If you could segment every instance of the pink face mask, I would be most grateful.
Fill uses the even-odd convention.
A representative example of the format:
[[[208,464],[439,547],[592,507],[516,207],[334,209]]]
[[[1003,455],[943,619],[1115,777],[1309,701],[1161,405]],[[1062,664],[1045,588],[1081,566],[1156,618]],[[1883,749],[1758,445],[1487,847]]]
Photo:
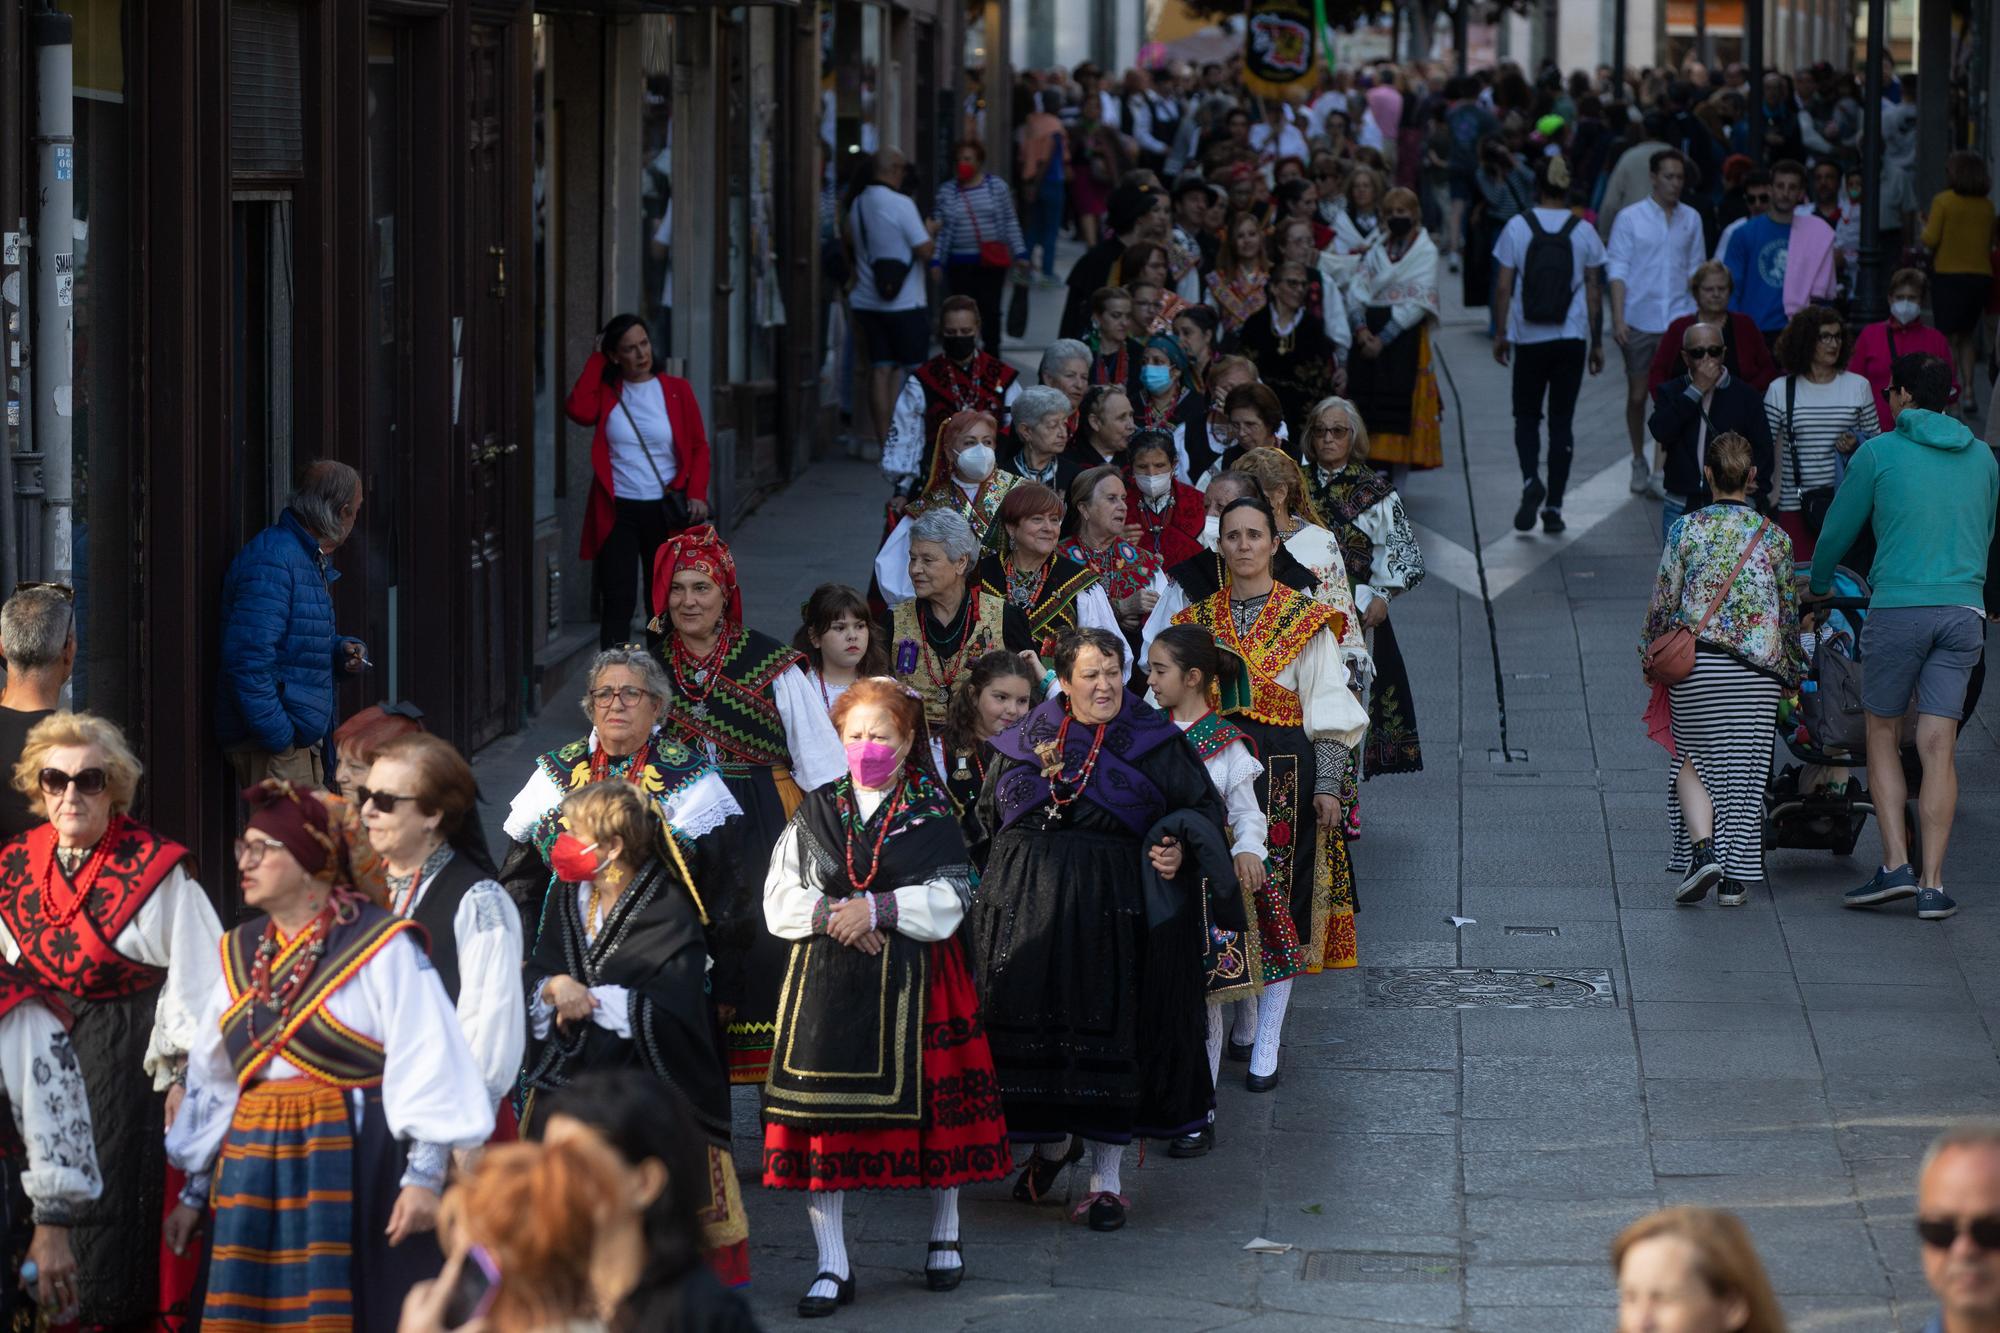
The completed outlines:
[[[884,788],[894,780],[901,767],[901,753],[894,747],[873,741],[849,741],[844,747],[850,772],[857,786],[872,790]]]

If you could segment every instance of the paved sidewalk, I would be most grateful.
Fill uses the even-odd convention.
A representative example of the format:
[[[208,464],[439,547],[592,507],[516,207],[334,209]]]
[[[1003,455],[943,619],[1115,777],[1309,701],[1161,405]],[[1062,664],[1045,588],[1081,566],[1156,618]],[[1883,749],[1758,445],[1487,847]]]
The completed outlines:
[[[846,1211],[861,1297],[834,1324],[865,1330],[1033,1329],[1113,1318],[1161,1329],[1347,1330],[1394,1326],[1550,1333],[1610,1328],[1616,1303],[1604,1253],[1619,1226],[1663,1202],[1734,1207],[1752,1227],[1795,1329],[1917,1330],[1930,1313],[1910,1217],[1916,1159],[1928,1137],[1952,1118],[2000,1106],[2000,920],[1979,870],[2000,858],[1995,701],[1967,728],[1961,745],[1962,811],[1947,876],[1964,910],[1947,924],[1919,923],[1908,907],[1845,913],[1836,898],[1873,864],[1873,825],[1854,857],[1772,852],[1770,886],[1741,911],[1673,908],[1666,859],[1665,756],[1644,737],[1634,643],[1658,555],[1657,505],[1598,486],[1602,517],[1560,541],[1510,531],[1517,491],[1506,372],[1492,363],[1481,316],[1451,311],[1436,341],[1467,413],[1472,509],[1448,390],[1445,468],[1411,479],[1405,499],[1426,529],[1512,579],[1493,604],[1510,744],[1527,758],[1501,763],[1494,663],[1482,601],[1439,576],[1397,605],[1428,767],[1364,788],[1365,838],[1357,845],[1362,969],[1300,980],[1292,1008],[1280,1090],[1252,1097],[1226,1064],[1217,1151],[1195,1163],[1127,1155],[1128,1228],[1106,1236],[1064,1222],[1061,1208],[1014,1205],[1004,1184],[966,1190],[961,1214],[970,1277],[954,1295],[929,1294],[920,1281],[930,1204],[923,1197],[857,1196]],[[865,579],[882,489],[868,466],[830,462],[767,503],[736,535],[752,623],[789,634],[801,592],[823,578]],[[786,1327],[815,1267],[803,1198],[759,1189],[755,1097],[738,1093],[737,1154],[751,1216],[755,1309],[769,1327]],[[1518,997],[1572,1008],[1407,1008],[1437,982],[1393,969],[1521,968]],[[1617,370],[1586,382],[1578,416],[1577,485],[1625,463]],[[581,730],[572,714],[481,755],[482,784],[505,804],[535,748]],[[1243,1252],[1257,1235],[1297,1247],[1282,1256]],[[1038,328],[1061,296],[1038,295]]]

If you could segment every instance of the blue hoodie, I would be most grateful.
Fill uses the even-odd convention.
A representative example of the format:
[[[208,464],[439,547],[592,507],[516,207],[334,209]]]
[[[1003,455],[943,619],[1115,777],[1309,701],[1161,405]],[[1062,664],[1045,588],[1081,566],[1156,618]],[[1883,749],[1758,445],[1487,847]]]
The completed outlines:
[[[1817,539],[1810,586],[1817,595],[1829,590],[1835,569],[1865,525],[1873,525],[1877,552],[1870,572],[1871,608],[1954,606],[1983,607],[1988,553],[2000,504],[2000,471],[1993,456],[1956,417],[1909,407],[1898,414],[1894,431],[1867,440],[1852,458]]]

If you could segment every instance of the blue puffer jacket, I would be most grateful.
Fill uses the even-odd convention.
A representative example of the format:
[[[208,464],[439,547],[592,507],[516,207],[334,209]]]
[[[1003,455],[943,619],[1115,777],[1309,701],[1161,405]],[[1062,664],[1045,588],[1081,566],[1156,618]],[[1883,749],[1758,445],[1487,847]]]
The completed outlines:
[[[329,583],[339,576],[296,514],[287,507],[278,522],[252,538],[233,561],[224,580],[222,664],[218,695],[217,732],[224,747],[248,745],[273,753],[318,743],[329,733],[335,707],[334,680],[347,640],[336,633]]]

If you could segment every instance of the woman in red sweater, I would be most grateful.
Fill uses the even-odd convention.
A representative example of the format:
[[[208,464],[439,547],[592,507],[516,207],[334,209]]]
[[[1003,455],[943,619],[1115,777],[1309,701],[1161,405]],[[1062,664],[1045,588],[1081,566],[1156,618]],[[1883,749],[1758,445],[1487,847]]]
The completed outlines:
[[[654,552],[677,532],[709,518],[710,452],[699,406],[688,382],[659,370],[645,321],[635,314],[619,314],[606,325],[597,351],[592,353],[568,397],[566,411],[576,424],[595,427],[591,451],[593,479],[587,503],[580,556],[595,561],[601,607],[600,648],[608,648],[630,640],[631,619],[643,589],[646,607],[652,604],[651,574]]]
[[[1724,364],[1730,374],[1762,392],[1779,373],[1763,336],[1750,316],[1728,309],[1734,282],[1726,265],[1716,262],[1699,264],[1689,281],[1689,289],[1697,302],[1697,312],[1674,319],[1662,337],[1649,369],[1648,396],[1667,380],[1683,373],[1682,344],[1686,330],[1697,321],[1719,328],[1723,338]]]

